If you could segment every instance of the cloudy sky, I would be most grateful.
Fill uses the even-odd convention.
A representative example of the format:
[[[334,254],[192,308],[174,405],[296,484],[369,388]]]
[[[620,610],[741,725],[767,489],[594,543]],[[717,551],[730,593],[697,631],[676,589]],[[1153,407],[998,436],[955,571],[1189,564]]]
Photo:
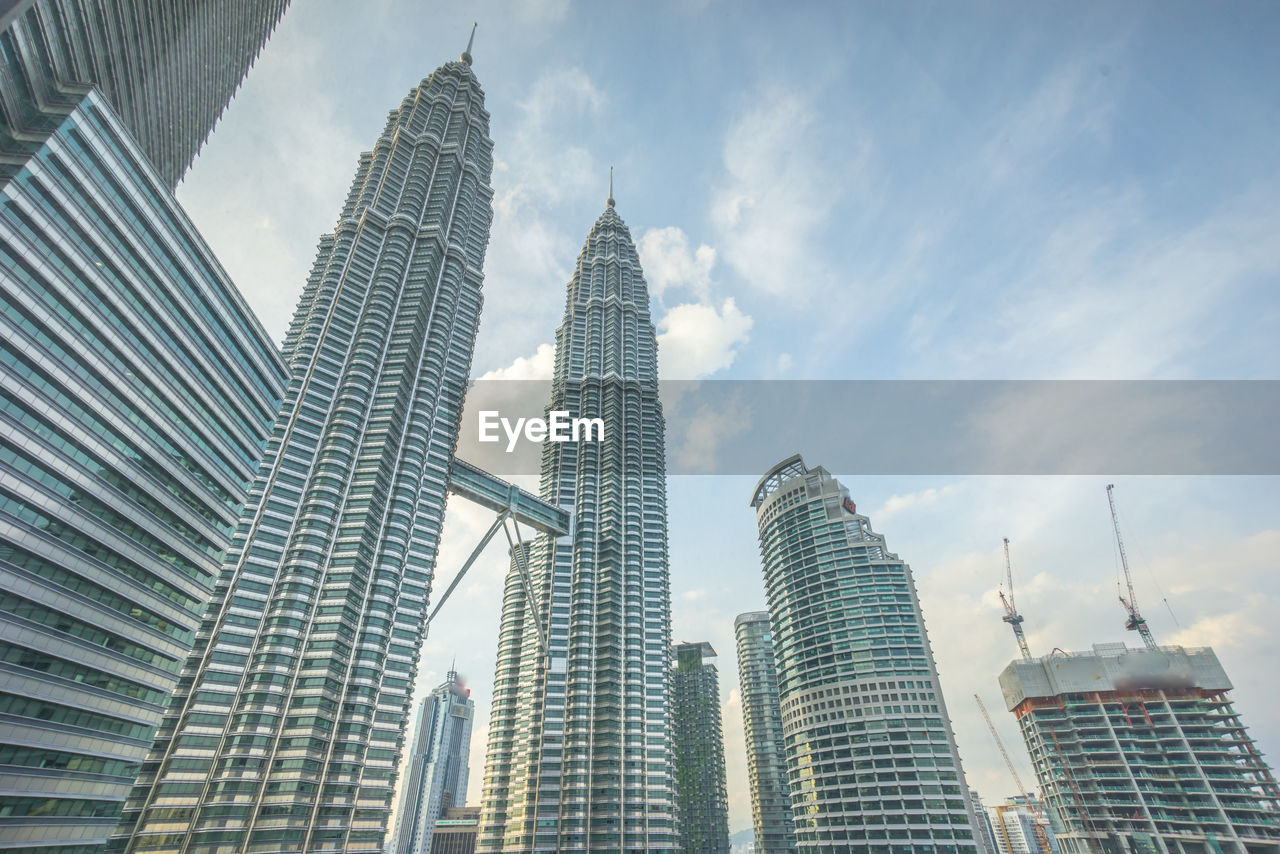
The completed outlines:
[[[273,337],[281,339],[321,233],[331,229],[356,163],[408,89],[463,48],[472,20],[479,20],[473,66],[486,92],[495,143],[495,206],[474,375],[527,378],[546,375],[572,264],[606,197],[609,165],[615,165],[618,208],[638,241],[652,296],[664,377],[755,379],[1280,379],[1280,51],[1280,8],[1272,4],[754,3],[430,2],[295,0],[178,194]],[[914,569],[967,775],[990,804],[1015,791],[971,698],[981,693],[1025,778],[1032,777],[1011,716],[1003,712],[995,677],[1017,650],[999,612],[1000,538],[1012,539],[1020,609],[1036,653],[1123,639],[1115,554],[1104,490],[1108,477],[856,477],[836,471],[878,530]],[[1214,646],[1236,684],[1238,704],[1269,757],[1280,751],[1274,616],[1280,606],[1280,489],[1274,477],[1124,478],[1114,478],[1143,608],[1160,642]],[[677,476],[669,484],[674,637],[709,641],[718,649],[733,831],[751,826],[732,618],[764,605],[749,478]],[[469,799],[478,803],[505,556],[493,546],[433,626],[424,650],[419,692],[438,684],[454,656],[477,701]],[[453,502],[435,588],[441,591],[490,522],[484,512]],[[805,448],[777,448],[778,460]]]

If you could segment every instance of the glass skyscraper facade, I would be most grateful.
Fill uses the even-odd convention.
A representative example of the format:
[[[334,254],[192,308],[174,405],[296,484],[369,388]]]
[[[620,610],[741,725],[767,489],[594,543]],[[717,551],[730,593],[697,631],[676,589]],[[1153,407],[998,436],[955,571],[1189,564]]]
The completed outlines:
[[[481,306],[482,268],[492,214],[492,145],[482,91],[465,53],[461,61],[446,63],[406,95],[370,152],[363,154],[334,232],[325,236],[286,337],[284,355],[292,375],[261,466],[215,585],[214,597],[125,811],[113,850],[205,852],[381,851],[424,623],[446,492]]]
[[[777,676],[774,661],[769,612],[742,613],[735,620],[735,630],[756,852],[760,854],[789,854],[796,850],[794,822],[788,786]]]
[[[282,358],[144,154],[100,94],[85,93],[0,189],[0,574],[0,847],[9,851],[37,844],[61,852],[99,850],[118,817],[195,636],[280,402],[287,375]]]
[[[588,236],[570,281],[564,320],[558,331],[551,409],[605,421],[604,437],[598,441],[545,443],[542,460],[542,498],[574,510],[574,530],[564,538],[540,537],[527,547],[534,599],[548,638],[545,653],[514,562],[506,584],[497,658],[478,848],[486,852],[569,851],[672,851],[677,848],[669,710],[670,611],[663,417],[657,389],[657,348],[646,286],[632,237],[610,199]]]
[[[774,467],[758,482],[750,502],[756,511],[772,630],[790,789],[799,851],[879,854],[976,851],[971,806],[910,569],[887,546],[836,479],[820,467],[809,470],[797,454]]]
[[[430,854],[435,823],[449,808],[465,806],[469,771],[469,753],[474,711],[474,704],[455,671],[450,670],[445,682],[432,691],[420,706],[408,759],[404,767],[400,801],[395,828],[388,850],[391,854]]]
[[[711,660],[716,653],[709,643],[677,643],[673,649],[672,698],[672,720],[676,775],[677,813],[680,832],[680,850],[686,854],[729,854],[728,813],[725,761],[717,669]]]
[[[89,87],[97,87],[170,189],[176,185],[197,154],[284,11],[289,0],[22,0],[4,16],[9,25],[0,34],[0,179],[9,178],[45,134],[58,125]]]

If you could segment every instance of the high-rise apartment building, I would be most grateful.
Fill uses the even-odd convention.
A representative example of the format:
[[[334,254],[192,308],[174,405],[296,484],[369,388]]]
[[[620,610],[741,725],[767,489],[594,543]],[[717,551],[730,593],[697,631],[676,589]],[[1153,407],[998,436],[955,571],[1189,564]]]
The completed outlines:
[[[768,611],[742,613],[735,620],[735,630],[756,850],[762,854],[789,854],[796,851],[795,831],[788,785],[777,676],[774,661],[771,626]]]
[[[555,539],[543,536],[513,556],[502,612],[478,849],[485,852],[562,851],[621,852],[671,852],[677,847],[669,715],[670,594],[668,570],[663,416],[657,388],[657,349],[647,290],[632,237],[610,199],[588,236],[570,282],[564,320],[558,332],[551,409],[604,420],[603,438],[543,445],[542,498],[574,509],[573,534]],[[517,564],[527,554],[537,612],[527,608]],[[542,646],[540,625],[546,627],[546,650]]]
[[[395,830],[387,850],[392,854],[430,854],[432,834],[437,821],[446,809],[465,806],[469,769],[469,756],[474,707],[469,691],[460,683],[457,672],[450,669],[445,682],[432,691],[420,706],[408,760],[404,767],[400,801]]]
[[[977,845],[979,854],[997,854],[993,827],[990,817],[978,792],[974,789],[970,789],[970,800],[975,816],[975,841]]]
[[[999,854],[1057,854],[1060,850],[1054,834],[1038,800],[1025,794],[1007,799],[1004,803],[993,806],[986,813],[991,826],[993,842]]]
[[[773,640],[790,787],[799,851],[823,852],[975,852],[971,806],[910,569],[887,546],[836,479],[821,467],[808,469],[798,454],[774,466],[756,485],[750,505],[756,509]]]
[[[716,654],[709,642],[676,644],[673,648],[673,665],[671,695],[672,729],[675,757],[677,809],[680,835],[680,850],[686,854],[729,854],[728,811],[725,762],[717,670],[712,660]]]
[[[59,126],[33,146],[0,193],[0,504],[0,848],[96,852],[112,830],[194,640],[283,393],[288,373],[279,353],[131,135],[96,91],[78,96]]]
[[[1037,659],[1012,661],[999,676],[1007,707],[1018,718],[1049,813],[1058,819],[1057,840],[1066,854],[1146,854],[1256,854],[1280,851],[1280,788],[1227,694],[1233,687],[1212,649],[1172,647],[1133,649],[1119,643],[1095,645],[1090,653],[1056,653]]]
[[[98,89],[170,189],[177,184],[211,131],[285,9],[288,0],[24,0],[3,15],[6,26],[0,34],[0,181],[11,176],[47,133],[60,124],[90,86]]]
[[[465,52],[461,61],[446,63],[413,89],[392,113],[372,151],[363,155],[334,233],[325,236],[287,335],[283,352],[293,375],[260,468],[187,664],[126,808],[115,848],[129,851],[308,852],[382,851],[445,503],[450,461],[455,447],[481,305],[482,266],[492,214],[492,145],[482,91]]]

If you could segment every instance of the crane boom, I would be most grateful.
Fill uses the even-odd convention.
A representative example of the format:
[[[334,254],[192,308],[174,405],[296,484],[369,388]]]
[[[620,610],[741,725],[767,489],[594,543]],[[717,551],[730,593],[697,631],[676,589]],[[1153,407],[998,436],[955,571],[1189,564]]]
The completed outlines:
[[[975,693],[974,698],[978,705],[990,732],[1021,795],[1025,796],[1031,794],[1024,785],[996,729],[985,705],[979,695]],[[1049,842],[1045,828],[1047,823],[1041,812],[1038,798],[1028,802],[1027,806],[1032,814],[1037,838],[1042,854],[1052,854],[1052,848]],[[1002,830],[1006,835],[1006,846],[1008,851],[1007,830],[1004,829],[1003,820],[1001,815]]]
[[[1024,618],[1017,612],[1014,599],[1011,563],[1008,538],[1003,539],[1008,595],[1007,599],[1003,590],[999,591],[999,596],[1004,607],[1005,614],[1001,619],[1011,626],[1024,661],[1032,658],[1022,626]]]
[[[1122,595],[1118,596],[1128,615],[1125,625],[1126,630],[1137,630],[1147,649],[1156,650],[1158,646],[1145,620],[1140,613],[1137,603],[1133,583],[1121,534],[1113,494],[1114,484],[1108,484],[1106,489],[1112,521],[1127,589],[1128,597]]]

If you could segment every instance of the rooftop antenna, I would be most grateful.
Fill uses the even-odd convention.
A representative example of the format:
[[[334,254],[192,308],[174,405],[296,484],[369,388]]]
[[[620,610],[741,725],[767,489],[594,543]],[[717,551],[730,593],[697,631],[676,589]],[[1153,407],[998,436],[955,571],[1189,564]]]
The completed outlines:
[[[610,168],[609,193],[607,201],[607,205],[610,207],[615,207],[615,201],[613,197],[613,172],[614,168],[611,164]]]
[[[472,64],[472,59],[471,50],[473,45],[475,32],[479,22],[473,22],[473,26],[467,46],[460,58],[465,63],[469,66]]]
[[[1137,630],[1148,650],[1158,650],[1158,647],[1146,622],[1139,610],[1125,550],[1118,522],[1118,516],[1113,496],[1114,484],[1108,484],[1106,490],[1114,529],[1128,594],[1127,599],[1122,593],[1118,597],[1128,615],[1125,625],[1126,630]]]
[[[1003,589],[998,592],[1006,614],[1001,619],[1010,624],[1024,660],[1030,660],[1032,656],[1029,649],[1022,626],[1024,618],[1017,612],[1014,601],[1014,597],[1010,555],[1009,550],[1009,540],[1006,536],[1003,541],[1005,561],[1006,579],[1008,590],[1007,598]]]

